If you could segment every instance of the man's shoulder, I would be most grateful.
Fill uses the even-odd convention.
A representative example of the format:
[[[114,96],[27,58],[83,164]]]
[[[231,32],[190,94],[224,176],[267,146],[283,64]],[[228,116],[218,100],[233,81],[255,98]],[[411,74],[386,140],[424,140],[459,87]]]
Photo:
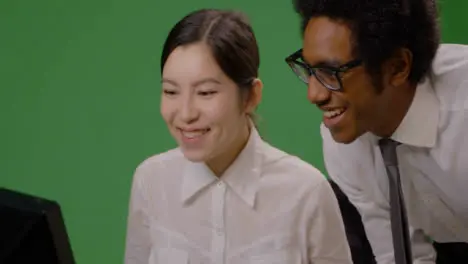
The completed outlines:
[[[437,93],[441,99],[448,97],[456,98],[448,95],[451,94],[457,94],[458,99],[462,95],[468,96],[468,93],[460,94],[461,90],[466,91],[466,86],[468,83],[468,45],[454,44],[441,44],[432,64],[432,75]]]
[[[436,75],[441,75],[455,71],[459,69],[468,69],[468,45],[458,44],[441,44],[439,47],[433,62],[433,70]]]
[[[466,123],[465,113],[468,111],[468,87],[468,45],[454,44],[442,44],[439,49],[433,62],[431,76],[433,89],[438,100],[440,117],[439,128],[444,130],[453,124],[459,126],[461,122]]]

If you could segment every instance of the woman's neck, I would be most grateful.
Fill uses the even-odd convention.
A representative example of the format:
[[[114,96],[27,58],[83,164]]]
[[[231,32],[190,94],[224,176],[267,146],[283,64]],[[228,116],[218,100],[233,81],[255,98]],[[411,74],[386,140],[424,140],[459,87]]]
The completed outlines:
[[[247,144],[250,134],[251,129],[248,124],[242,131],[230,150],[226,151],[221,155],[207,162],[207,165],[217,177],[221,177],[227,169],[235,160]]]

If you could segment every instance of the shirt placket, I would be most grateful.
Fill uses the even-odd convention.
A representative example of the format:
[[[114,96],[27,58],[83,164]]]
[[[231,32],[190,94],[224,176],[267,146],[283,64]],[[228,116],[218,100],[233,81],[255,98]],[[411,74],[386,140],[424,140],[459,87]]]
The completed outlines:
[[[221,264],[225,263],[225,255],[226,237],[224,221],[225,196],[226,190],[226,184],[222,181],[218,181],[213,191],[212,196],[212,222],[214,226],[212,232],[212,264]]]

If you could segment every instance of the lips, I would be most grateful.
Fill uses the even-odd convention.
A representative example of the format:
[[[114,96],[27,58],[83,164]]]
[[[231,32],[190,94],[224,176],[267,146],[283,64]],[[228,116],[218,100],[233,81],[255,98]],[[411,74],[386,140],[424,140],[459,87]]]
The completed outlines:
[[[188,139],[195,139],[200,137],[204,135],[211,130],[208,128],[206,129],[186,130],[180,129],[182,136]]]
[[[179,137],[181,141],[187,148],[188,146],[195,147],[200,147],[206,137],[206,135],[212,130],[209,128],[182,128],[178,128],[179,133]]]
[[[340,115],[346,111],[346,108],[336,108],[338,109],[334,109],[326,110],[323,112],[323,114],[325,118],[332,118],[336,117]]]
[[[326,127],[330,129],[335,127],[338,126],[341,121],[347,110],[347,108],[340,107],[342,108],[332,108],[322,109],[323,113],[323,121]]]

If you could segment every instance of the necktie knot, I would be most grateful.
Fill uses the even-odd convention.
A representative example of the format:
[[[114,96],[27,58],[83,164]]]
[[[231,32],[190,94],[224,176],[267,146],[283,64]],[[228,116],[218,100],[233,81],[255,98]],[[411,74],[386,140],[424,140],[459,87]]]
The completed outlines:
[[[379,140],[379,145],[380,149],[384,162],[386,166],[397,166],[398,164],[397,154],[396,151],[396,147],[402,143],[398,142],[389,138],[384,138]]]

